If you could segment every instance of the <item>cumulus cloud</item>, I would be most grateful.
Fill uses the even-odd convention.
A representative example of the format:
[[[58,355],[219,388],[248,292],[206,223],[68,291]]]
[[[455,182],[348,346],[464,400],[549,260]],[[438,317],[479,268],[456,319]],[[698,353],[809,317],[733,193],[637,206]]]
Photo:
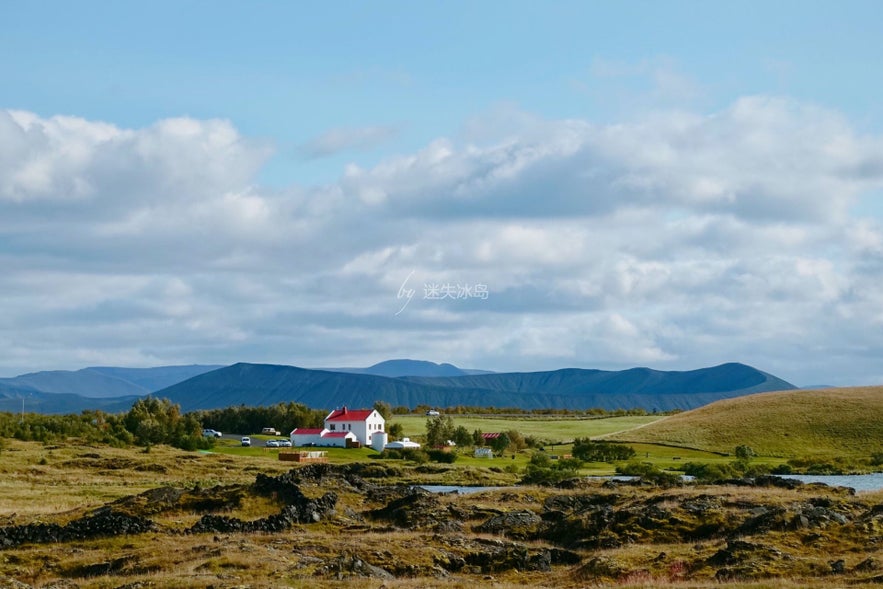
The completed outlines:
[[[859,192],[880,184],[883,177],[883,143],[879,137],[859,137],[838,114],[780,98],[744,97],[724,111],[707,115],[673,112],[656,115],[637,123],[601,126],[581,121],[554,121],[547,124],[543,135],[533,130],[527,139],[513,138],[501,144],[456,146],[447,140],[437,140],[419,152],[387,160],[368,170],[351,165],[341,181],[343,188],[369,205],[384,205],[403,214],[438,216],[560,216],[602,214],[626,207],[682,207],[692,210],[766,220],[804,218],[812,221],[845,214]]]
[[[883,187],[883,137],[858,133],[839,113],[783,98],[745,97],[714,113],[674,111],[615,125],[579,120],[549,121],[510,109],[487,126],[470,123],[464,139],[437,138],[418,151],[366,167],[348,166],[334,184],[270,190],[255,183],[256,174],[272,152],[267,145],[242,136],[228,120],[168,119],[136,130],[72,117],[41,117],[24,111],[0,111],[0,359],[1,372],[107,364],[260,361],[315,366],[366,364],[389,357],[418,357],[498,370],[532,370],[565,366],[691,368],[728,361],[744,361],[799,383],[864,383],[880,375],[873,362],[883,350],[883,299],[877,287],[883,269],[883,231],[879,219],[855,216],[854,202]],[[430,285],[487,286],[489,297],[427,297]],[[371,132],[329,139],[325,149],[352,148],[372,139]]]

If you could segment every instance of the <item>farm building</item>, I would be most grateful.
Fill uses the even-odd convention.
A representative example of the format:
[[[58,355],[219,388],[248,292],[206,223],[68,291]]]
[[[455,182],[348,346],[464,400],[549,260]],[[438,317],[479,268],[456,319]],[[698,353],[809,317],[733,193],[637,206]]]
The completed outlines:
[[[406,437],[400,441],[396,441],[386,444],[385,449],[417,449],[422,446],[418,443],[410,441],[410,439]]]
[[[354,433],[349,431],[345,432],[342,431],[334,432],[326,428],[297,428],[290,433],[291,444],[296,447],[313,446],[348,447],[359,440]],[[347,440],[350,440],[349,445]]]
[[[372,434],[384,431],[385,419],[375,410],[352,410],[344,406],[342,408],[333,410],[324,420],[325,429],[333,433],[345,432],[354,434],[362,446],[372,446]]]

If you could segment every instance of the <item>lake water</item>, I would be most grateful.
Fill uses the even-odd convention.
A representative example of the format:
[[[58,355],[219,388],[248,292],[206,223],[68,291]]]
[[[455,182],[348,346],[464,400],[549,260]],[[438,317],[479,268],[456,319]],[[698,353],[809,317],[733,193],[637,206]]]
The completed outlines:
[[[860,492],[883,490],[883,473],[873,473],[860,475],[783,475],[782,478],[796,479],[804,483],[822,483],[832,486],[850,487]],[[493,487],[442,485],[418,485],[422,488],[431,492],[444,493],[457,492],[461,494],[467,494],[502,489],[510,489],[514,487]],[[606,480],[611,478],[615,479],[626,480],[631,477],[589,477]]]
[[[875,491],[883,489],[883,473],[872,473],[874,474],[854,475],[789,475],[782,477],[795,479],[805,483],[814,483],[818,482],[826,484],[830,486],[839,486],[850,487],[854,489],[858,492],[863,491]]]
[[[456,492],[460,494],[471,494],[486,491],[490,491],[502,489],[513,489],[516,487],[502,487],[480,486],[467,486],[445,485],[417,485],[418,487],[434,493],[447,493]]]

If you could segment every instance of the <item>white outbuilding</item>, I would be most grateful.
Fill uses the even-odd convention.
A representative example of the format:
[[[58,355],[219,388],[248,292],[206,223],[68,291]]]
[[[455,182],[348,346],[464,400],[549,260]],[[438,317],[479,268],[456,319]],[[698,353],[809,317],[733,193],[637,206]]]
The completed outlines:
[[[387,449],[417,449],[421,447],[420,443],[413,442],[408,438],[406,437],[401,440],[388,443],[385,447]]]

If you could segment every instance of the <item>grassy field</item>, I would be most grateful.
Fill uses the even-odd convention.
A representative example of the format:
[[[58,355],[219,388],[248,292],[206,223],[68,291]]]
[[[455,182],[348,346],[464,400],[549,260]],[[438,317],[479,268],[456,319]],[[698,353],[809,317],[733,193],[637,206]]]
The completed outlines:
[[[608,435],[607,439],[631,442],[665,444],[716,452],[731,453],[738,444],[748,445],[762,456],[786,458],[799,457],[867,457],[876,452],[883,452],[883,387],[858,387],[808,391],[802,390],[759,394],[721,401],[687,412],[671,416],[641,428]]]
[[[551,455],[569,455],[572,450],[571,440],[578,437],[597,437],[619,432],[626,433],[659,421],[660,416],[635,416],[600,418],[586,418],[478,417],[453,416],[455,426],[462,425],[471,431],[478,429],[484,432],[516,430],[527,436],[532,436],[545,441],[542,448]],[[635,450],[637,459],[663,469],[678,470],[687,462],[727,463],[733,459],[720,453],[655,444],[636,443],[631,445]],[[496,479],[499,484],[510,484],[507,479],[487,469],[524,469],[534,451],[530,449],[515,453],[506,452],[502,458],[475,458],[470,449],[460,454],[447,477],[435,477],[440,484],[454,484],[469,468],[481,469],[484,479]],[[251,436],[256,446],[243,448],[233,440],[219,440],[213,452],[235,456],[250,456],[275,459],[281,449],[263,447],[263,437]],[[357,449],[327,448],[329,462],[339,464],[360,460],[377,460],[377,453],[369,449]],[[394,416],[389,422],[402,424],[405,436],[418,439],[425,433],[425,416]],[[615,473],[615,465],[608,463],[586,463],[580,473],[589,476],[609,475]],[[775,465],[784,461],[773,458],[756,462]],[[475,482],[475,473],[465,475],[470,482]]]
[[[871,582],[877,573],[859,568],[866,559],[883,560],[883,549],[867,540],[883,531],[883,523],[862,518],[883,500],[883,492],[855,497],[834,491],[708,486],[661,489],[649,487],[608,488],[598,483],[579,489],[520,487],[467,495],[442,495],[403,504],[428,517],[393,524],[367,515],[400,495],[363,491],[343,482],[317,480],[302,484],[304,494],[316,498],[332,490],[340,497],[334,516],[316,523],[299,524],[282,532],[180,532],[198,522],[205,511],[173,507],[149,513],[158,528],[147,533],[0,548],[0,587],[24,587],[9,578],[36,587],[77,587],[84,589],[131,587],[207,588],[212,587],[350,587],[356,585],[405,589],[432,587],[513,589],[517,587],[581,588],[606,586],[631,587],[821,588]],[[0,527],[40,523],[65,524],[121,498],[164,487],[213,492],[231,485],[250,486],[258,473],[279,474],[295,466],[277,459],[278,449],[241,448],[232,440],[222,440],[214,452],[186,452],[162,446],[120,449],[82,444],[75,440],[50,445],[6,439],[0,458]],[[475,531],[475,527],[500,513],[546,513],[545,501],[552,497],[593,502],[604,496],[616,499],[610,502],[618,515],[609,525],[624,517],[622,541],[604,548],[576,547],[581,563],[555,565],[549,570],[487,569],[449,565],[449,558],[510,546],[510,553],[560,548],[557,535],[527,539]],[[715,579],[715,555],[729,546],[725,535],[682,541],[678,526],[700,530],[705,519],[730,527],[761,514],[793,513],[823,504],[862,523],[803,530],[758,531],[756,536],[739,536],[760,558],[746,561],[748,574],[785,577],[743,581]],[[522,464],[527,453],[474,464],[465,458],[453,465],[402,465],[401,479],[413,483],[437,476],[440,483],[488,483],[484,475],[506,476],[501,467],[509,463]],[[208,510],[217,515],[252,520],[279,512],[279,499],[244,492],[241,501]],[[660,463],[700,459],[723,460],[717,455],[674,448],[635,445]],[[365,578],[360,571],[342,571],[339,562],[353,559],[397,571],[397,578]],[[370,450],[328,450],[332,462],[374,461]],[[593,511],[566,513],[553,510],[557,518],[570,517],[572,534],[594,524]],[[829,561],[845,558],[848,575],[831,576]],[[435,530],[436,517],[463,524],[443,531]],[[399,478],[371,478],[371,486],[386,486]]]
[[[617,432],[621,432],[644,426],[659,420],[660,416],[633,416],[598,418],[552,417],[530,417],[464,416],[452,415],[455,426],[463,426],[469,431],[480,430],[485,433],[515,430],[525,436],[532,436],[545,442],[557,443],[570,442],[576,438],[593,437]],[[399,423],[403,426],[404,435],[415,438],[424,434],[427,417],[412,415],[393,415],[387,423]]]

